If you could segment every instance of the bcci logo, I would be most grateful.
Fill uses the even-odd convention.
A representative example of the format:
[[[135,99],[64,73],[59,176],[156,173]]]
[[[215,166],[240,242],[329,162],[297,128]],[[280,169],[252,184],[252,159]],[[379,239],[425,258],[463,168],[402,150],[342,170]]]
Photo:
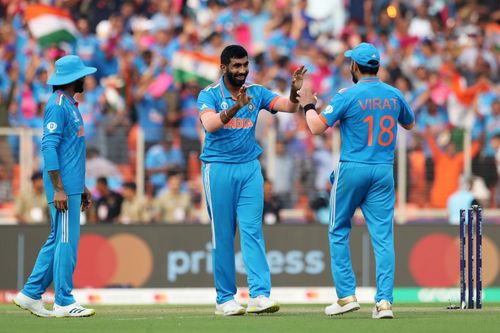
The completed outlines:
[[[331,105],[329,105],[325,108],[324,113],[325,114],[329,114],[333,112],[333,106]]]
[[[252,103],[249,103],[248,106],[249,111],[252,111],[250,112],[254,111],[255,107]]]
[[[227,101],[226,103],[225,101],[221,103],[221,106],[222,110],[227,110],[228,108],[228,106]]]
[[[57,128],[57,124],[54,122],[49,122],[46,127],[47,127],[48,131],[50,132],[54,132]]]

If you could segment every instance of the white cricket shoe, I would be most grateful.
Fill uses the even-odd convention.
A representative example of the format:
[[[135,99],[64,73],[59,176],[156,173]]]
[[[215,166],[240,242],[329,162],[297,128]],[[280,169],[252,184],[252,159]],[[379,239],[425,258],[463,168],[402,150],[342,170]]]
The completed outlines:
[[[374,307],[372,313],[372,318],[375,319],[393,319],[394,317],[392,310],[392,306],[390,302],[386,300],[382,300],[378,302],[377,302]]]
[[[335,315],[339,315],[350,312],[356,311],[360,309],[360,306],[357,300],[356,296],[352,295],[337,300],[337,302],[325,308],[325,314],[330,316]]]
[[[95,314],[95,310],[82,307],[81,305],[75,302],[75,303],[65,306],[60,306],[56,304],[54,304],[54,308],[53,313],[55,317],[87,317],[91,316]]]
[[[14,297],[13,302],[14,304],[22,309],[26,310],[30,312],[34,315],[40,317],[52,317],[53,315],[52,311],[46,309],[41,299],[37,300],[31,298],[25,295],[21,291]]]
[[[278,302],[267,297],[263,295],[261,295],[254,298],[249,299],[246,311],[248,313],[258,314],[263,313],[273,313],[279,311],[280,307]]]
[[[241,315],[245,314],[245,308],[233,299],[220,304],[216,304],[216,308],[215,313],[216,315],[229,316]]]

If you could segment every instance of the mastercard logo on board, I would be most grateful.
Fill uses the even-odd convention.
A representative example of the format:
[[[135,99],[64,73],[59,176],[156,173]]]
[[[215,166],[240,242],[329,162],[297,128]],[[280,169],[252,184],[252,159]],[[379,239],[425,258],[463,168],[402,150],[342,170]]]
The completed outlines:
[[[148,244],[142,239],[135,235],[127,233],[121,233],[113,235],[107,238],[97,234],[88,233],[81,236],[80,240],[77,260],[77,264],[74,275],[74,284],[76,288],[85,288],[87,287],[98,288],[117,286],[140,287],[146,283],[152,273],[153,267],[153,257],[152,252]]]

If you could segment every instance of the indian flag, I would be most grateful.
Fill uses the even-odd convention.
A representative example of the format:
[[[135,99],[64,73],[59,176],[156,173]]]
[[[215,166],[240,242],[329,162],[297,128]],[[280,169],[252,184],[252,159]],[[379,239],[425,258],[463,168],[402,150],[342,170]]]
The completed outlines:
[[[174,69],[174,81],[183,83],[190,81],[198,81],[202,87],[210,84],[218,79],[220,74],[220,67],[217,57],[211,57],[199,52],[185,51],[179,51],[174,54],[172,60],[172,66]]]
[[[32,34],[38,41],[41,46],[45,48],[53,45],[57,45],[61,42],[65,41],[69,42],[73,42],[78,34],[77,30],[71,15],[68,11],[63,9],[41,4],[27,6],[25,10],[25,19],[27,20],[29,28]]]

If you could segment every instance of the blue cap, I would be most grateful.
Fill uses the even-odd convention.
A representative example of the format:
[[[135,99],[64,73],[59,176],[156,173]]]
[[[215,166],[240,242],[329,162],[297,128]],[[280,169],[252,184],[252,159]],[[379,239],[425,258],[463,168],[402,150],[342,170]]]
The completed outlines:
[[[85,66],[79,56],[73,55],[68,55],[58,59],[55,63],[55,71],[50,77],[47,82],[47,84],[52,85],[56,85],[58,86],[68,84],[88,75],[95,73],[97,69],[93,67]]]
[[[346,51],[344,54],[345,57],[350,57],[353,61],[362,66],[374,68],[379,66],[380,62],[380,55],[377,49],[372,44],[368,43],[361,43],[351,50]]]

